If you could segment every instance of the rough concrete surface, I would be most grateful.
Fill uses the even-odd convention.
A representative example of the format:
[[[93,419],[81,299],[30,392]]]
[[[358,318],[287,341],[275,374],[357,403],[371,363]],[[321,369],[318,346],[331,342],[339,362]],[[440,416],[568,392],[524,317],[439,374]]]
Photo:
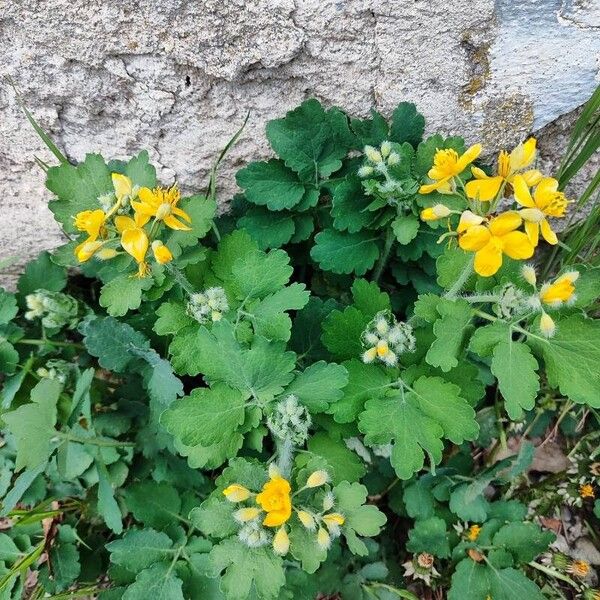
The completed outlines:
[[[225,202],[236,189],[232,173],[247,161],[267,155],[264,124],[311,95],[356,114],[366,114],[372,105],[388,114],[401,99],[414,101],[427,118],[429,130],[464,135],[468,141],[482,140],[490,152],[518,141],[532,131],[542,129],[542,158],[549,168],[554,167],[574,112],[591,94],[598,82],[600,53],[600,3],[596,0],[145,0],[0,0],[0,73],[15,79],[29,108],[70,159],[81,160],[87,152],[100,152],[107,157],[123,158],[146,147],[166,184],[176,178],[186,190],[204,187],[210,164],[250,109],[251,118],[243,136],[222,170],[220,198]],[[43,173],[35,166],[33,155],[51,159],[25,120],[8,85],[0,84],[0,258],[17,253],[23,259],[0,279],[9,284],[26,259],[61,242],[61,235],[48,209]]]

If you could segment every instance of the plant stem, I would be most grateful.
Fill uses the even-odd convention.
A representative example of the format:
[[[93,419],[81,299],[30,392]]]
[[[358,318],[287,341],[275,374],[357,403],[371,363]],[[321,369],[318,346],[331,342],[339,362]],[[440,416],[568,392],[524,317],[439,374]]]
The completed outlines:
[[[278,448],[278,460],[277,465],[281,473],[284,477],[289,478],[289,474],[291,471],[293,456],[293,444],[290,438],[286,437],[285,439],[277,444]]]
[[[17,344],[30,345],[40,346],[49,345],[59,347],[71,347],[79,349],[83,349],[86,347],[82,344],[72,342],[68,342],[54,341],[46,339],[22,339],[16,342]]]
[[[556,579],[562,580],[577,589],[578,589],[578,585],[569,577],[551,568],[541,564],[534,561],[530,561],[528,565]]]
[[[395,241],[395,236],[391,227],[387,228],[383,251],[375,267],[373,274],[373,281],[378,282],[386,265],[388,261],[391,250]]]
[[[193,287],[182,272],[182,271],[173,265],[169,263],[166,264],[167,270],[171,273],[174,278],[176,282],[184,291],[190,295],[196,293]]]
[[[460,292],[473,272],[474,256],[473,254],[465,266],[463,270],[455,282],[452,286],[444,295],[445,298],[452,299],[456,297]]]

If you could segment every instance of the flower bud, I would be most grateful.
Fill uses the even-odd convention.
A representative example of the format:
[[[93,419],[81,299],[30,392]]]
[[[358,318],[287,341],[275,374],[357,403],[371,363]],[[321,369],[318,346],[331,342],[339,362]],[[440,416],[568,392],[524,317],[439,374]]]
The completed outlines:
[[[372,347],[363,353],[362,358],[363,362],[366,364],[372,363],[375,359],[377,356],[377,349],[376,347]]]
[[[358,171],[358,176],[361,178],[365,178],[373,174],[374,170],[371,166],[366,165],[361,167],[360,167]]]
[[[312,532],[316,528],[316,524],[313,516],[308,512],[300,509],[297,513],[299,519],[304,527]]]
[[[320,527],[317,534],[317,543],[322,550],[328,550],[331,544],[331,538],[327,530],[322,527]]]
[[[389,166],[394,166],[400,163],[400,155],[395,152],[392,152],[389,156],[387,162]]]
[[[545,337],[550,338],[554,336],[556,330],[556,326],[554,320],[546,313],[544,311],[540,319],[540,331]]]
[[[328,492],[323,499],[323,510],[326,511],[330,510],[334,506],[335,500],[334,494],[332,492]]]
[[[329,476],[327,472],[323,470],[319,470],[312,473],[308,478],[306,484],[306,488],[312,488],[319,487],[323,485],[329,481]]]
[[[152,244],[152,250],[156,261],[160,264],[165,264],[173,260],[173,256],[171,252],[167,246],[163,244],[163,242],[159,240],[155,240]]]
[[[281,527],[274,536],[272,544],[275,553],[282,556],[288,553],[290,544],[290,541],[287,533],[285,527]]]
[[[533,286],[535,286],[537,282],[536,272],[533,266],[527,264],[522,266],[521,273],[526,282]]]
[[[244,523],[253,520],[258,517],[261,511],[257,508],[253,507],[244,508],[240,509],[234,513],[234,517],[237,522]]]
[[[392,147],[391,142],[387,141],[385,141],[380,145],[380,150],[382,157],[387,158],[389,155],[391,151]]]
[[[367,145],[364,149],[364,153],[371,162],[376,163],[380,163],[383,159],[381,153],[373,147]]]
[[[323,516],[323,521],[326,525],[330,532],[335,535],[339,535],[339,528],[344,524],[345,520],[344,516],[338,513],[331,513]]]
[[[223,493],[227,499],[231,502],[241,502],[247,500],[251,494],[249,490],[243,486],[236,484],[232,484],[224,489]]]

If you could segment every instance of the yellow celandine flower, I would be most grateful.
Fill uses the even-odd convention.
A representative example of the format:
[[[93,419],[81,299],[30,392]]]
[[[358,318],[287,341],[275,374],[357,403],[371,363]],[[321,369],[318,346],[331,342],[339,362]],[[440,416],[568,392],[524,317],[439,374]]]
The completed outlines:
[[[455,149],[437,149],[434,158],[434,163],[427,176],[434,182],[433,183],[422,185],[419,190],[419,193],[426,194],[436,191],[443,193],[451,193],[453,189],[451,180],[465,170],[467,166],[475,160],[480,154],[482,150],[481,144],[475,144],[466,150],[460,157]]]
[[[145,260],[149,244],[148,236],[145,231],[139,224],[139,219],[135,219],[125,216],[119,216],[115,218],[115,224],[118,230],[121,234],[121,245],[125,251],[133,257],[138,264],[138,277],[143,278],[149,274],[149,267]]]
[[[165,264],[173,260],[173,256],[171,252],[167,246],[163,242],[159,240],[154,240],[151,245],[155,260],[160,264]]]
[[[246,500],[250,497],[251,493],[247,488],[241,485],[237,484],[231,484],[223,490],[223,495],[231,502],[241,502]]]
[[[424,221],[433,221],[448,217],[452,212],[448,207],[442,204],[437,204],[432,207],[426,208],[422,210],[420,214],[420,218]]]
[[[516,260],[530,259],[534,252],[534,247],[526,234],[515,230],[522,224],[522,219],[517,212],[509,211],[490,220],[488,224],[472,224],[459,233],[459,246],[463,249],[475,253],[474,269],[480,276],[487,277],[494,275],[502,265],[502,258],[504,254]]]
[[[541,301],[546,304],[553,306],[559,306],[574,299],[575,295],[575,288],[574,283],[579,277],[579,271],[569,271],[558,277],[553,283],[542,286],[539,296]]]
[[[566,570],[569,573],[579,578],[584,579],[588,574],[590,570],[590,566],[588,562],[583,560],[573,560],[569,565]]]
[[[481,526],[477,525],[479,524],[473,524],[468,530],[467,534],[467,538],[469,541],[473,541],[473,542],[477,540],[480,534],[481,530]]]
[[[490,177],[482,170],[476,167],[471,168],[472,173],[475,178],[466,184],[465,188],[468,198],[484,201],[490,201],[494,199],[502,187],[503,183],[512,184],[516,174],[522,172],[522,178],[531,186],[536,184],[542,177],[541,173],[534,169],[523,172],[534,160],[536,155],[536,141],[533,137],[520,144],[509,154],[504,150],[500,152],[498,157],[497,174]]]
[[[291,487],[289,482],[278,474],[271,474],[271,479],[263,486],[262,490],[256,497],[256,501],[267,514],[263,521],[263,525],[267,527],[277,527],[288,521],[292,513],[291,493]]]
[[[558,180],[548,177],[542,178],[537,185],[532,196],[527,182],[523,176],[515,175],[513,182],[515,199],[524,208],[518,211],[525,221],[525,229],[534,246],[538,244],[540,229],[544,239],[551,245],[557,244],[558,240],[546,217],[564,217],[568,202],[564,194],[558,191]]]
[[[106,229],[104,225],[106,218],[106,214],[100,209],[95,210],[88,210],[79,212],[74,218],[75,227],[79,230],[88,234],[88,238],[74,249],[74,254],[80,262],[87,262],[104,243],[97,241],[97,237],[104,237],[106,234]]]
[[[589,483],[585,483],[581,485],[580,486],[579,491],[580,497],[584,499],[589,498],[593,499],[595,498],[595,494],[593,485]]]
[[[180,193],[176,184],[168,188],[162,188],[158,187],[153,190],[146,188],[141,188],[138,193],[139,201],[132,201],[131,205],[144,224],[152,217],[158,220],[162,220],[169,228],[176,230],[182,230],[189,231],[191,228],[176,218],[179,217],[191,224],[191,219],[188,214],[177,206],[180,199]]]

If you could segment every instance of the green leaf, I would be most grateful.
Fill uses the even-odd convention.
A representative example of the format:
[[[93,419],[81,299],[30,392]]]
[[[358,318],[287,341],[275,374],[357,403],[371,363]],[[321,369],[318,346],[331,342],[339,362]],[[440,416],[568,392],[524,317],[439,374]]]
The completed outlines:
[[[205,388],[198,388],[192,391],[190,395],[176,401],[161,415],[161,425],[188,449],[194,449],[198,447],[200,451],[204,450],[206,461],[214,465],[219,454],[215,452],[224,446],[237,449],[242,446],[243,436],[237,429],[243,424],[245,417],[244,398],[240,392],[220,383],[213,385],[213,389]]]
[[[266,253],[258,251],[241,256],[232,266],[232,275],[236,285],[236,290],[239,294],[240,299],[247,298],[262,298],[286,285],[292,275],[293,269],[289,263],[289,256],[284,250],[276,249]]]
[[[233,512],[237,509],[235,504],[225,501],[222,493],[214,493],[199,506],[193,508],[190,514],[190,519],[194,526],[201,532],[207,536],[219,539],[231,536],[238,531],[239,527],[233,516]]]
[[[476,522],[482,522],[486,521],[490,505],[483,493],[490,481],[488,478],[483,478],[470,484],[464,484],[460,485],[453,490],[450,498],[449,509],[462,520]]]
[[[295,353],[286,351],[280,342],[270,342],[260,336],[255,336],[249,349],[242,347],[236,339],[233,326],[229,321],[222,320],[213,324],[211,332],[202,326],[195,332],[191,332],[189,336],[176,336],[169,349],[173,355],[172,364],[178,372],[193,375],[202,373],[209,383],[222,382],[243,392],[244,394],[265,400],[271,399],[282,392],[284,388],[293,378],[292,371],[295,365]]]
[[[543,357],[549,384],[574,402],[588,405],[594,408],[600,408],[600,370],[598,366],[600,362],[600,320],[587,319],[579,315],[576,315],[557,321],[557,330],[554,337],[548,340],[536,337],[529,337],[528,342],[538,356]]]
[[[111,563],[121,566],[134,573],[143,570],[155,563],[170,559],[173,553],[173,541],[164,533],[149,528],[147,529],[129,529],[122,538],[110,542],[105,546],[110,554]]]
[[[472,319],[472,308],[466,301],[458,300],[454,301],[443,299],[437,304],[436,309],[441,318],[434,322],[433,330],[436,338],[426,355],[426,362],[435,367],[439,367],[442,371],[447,372],[458,365],[458,358],[461,353],[466,330]]]
[[[416,107],[413,103],[405,102],[401,102],[396,108],[392,115],[392,121],[390,133],[390,140],[398,143],[409,142],[415,149],[422,139],[425,125],[425,118],[417,111]]]
[[[402,498],[408,515],[415,519],[428,519],[434,515],[435,501],[433,494],[430,488],[424,483],[422,477],[413,483],[407,486],[404,490]]]
[[[539,378],[536,372],[539,365],[526,344],[510,340],[501,342],[495,347],[491,364],[491,371],[498,380],[499,389],[505,402],[505,408],[511,420],[520,420],[523,416],[523,410],[527,411],[534,408],[537,395],[540,388]]]
[[[352,482],[357,481],[367,472],[363,462],[356,453],[349,449],[343,441],[334,439],[325,433],[319,432],[312,436],[308,441],[308,452],[316,456],[324,458],[330,467],[329,471],[334,486],[344,481]],[[305,454],[306,460],[301,460],[298,464],[306,463],[309,457]],[[304,455],[299,455],[300,459]]]
[[[419,219],[411,214],[409,215],[404,215],[396,217],[391,225],[394,234],[398,242],[403,245],[409,244],[417,235],[420,225]]]
[[[406,545],[407,550],[414,553],[426,552],[440,558],[446,558],[450,556],[449,534],[446,528],[446,524],[444,520],[438,517],[433,516],[423,520],[418,520],[415,525],[409,532],[409,539]]]
[[[54,214],[56,220],[61,223],[66,232],[72,233],[76,232],[72,217],[81,211],[99,209],[100,205],[97,198],[103,195],[114,193],[110,171],[103,158],[98,154],[87,154],[84,161],[75,166],[66,163],[50,168],[47,172],[46,187],[58,197],[49,202],[49,208]]]
[[[357,148],[362,150],[365,145],[378,146],[383,142],[389,139],[389,126],[386,119],[380,113],[373,109],[370,112],[371,117],[363,120],[355,118],[351,119],[351,128],[357,137]]]
[[[355,307],[359,309],[362,313],[370,318],[374,317],[379,312],[385,310],[391,310],[391,305],[389,295],[381,291],[377,283],[368,281],[364,279],[358,279],[353,282],[351,289]]]
[[[48,252],[45,251],[39,254],[36,259],[27,264],[23,273],[19,278],[17,286],[19,292],[24,296],[32,293],[39,289],[43,289],[51,291],[59,292],[64,289],[67,279],[67,273],[66,269],[53,263]]]
[[[124,173],[126,175],[131,179],[133,184],[142,187],[154,188],[157,184],[156,174],[156,170],[154,166],[150,164],[148,151],[143,150],[138,155],[131,158],[125,166]]]
[[[181,507],[181,499],[176,489],[167,483],[148,480],[131,485],[126,490],[125,495],[127,507],[131,510],[135,518],[146,526],[162,529],[179,520],[179,514]]]
[[[96,463],[98,478],[98,489],[97,510],[104,520],[109,529],[115,533],[120,534],[123,530],[121,510],[116,500],[114,491],[106,465],[102,462],[100,453],[98,453]]]
[[[298,523],[292,522],[289,534],[290,544],[290,550],[293,557],[301,563],[302,570],[310,574],[315,573],[319,567],[327,558],[327,550],[321,548],[317,543],[317,539],[316,532],[307,530],[304,526]]]
[[[291,212],[270,212],[262,208],[257,207],[248,210],[238,222],[238,227],[242,228],[249,232],[252,237],[257,243],[260,249],[265,250],[271,248],[278,248],[290,242],[296,230],[295,222]]]
[[[24,468],[33,469],[47,462],[53,450],[52,438],[56,435],[55,425],[57,418],[56,406],[62,387],[58,380],[42,379],[31,391],[31,403],[25,404],[10,412],[3,414],[2,418],[15,438],[17,453],[15,468],[18,471]]]
[[[538,524],[526,522],[518,523],[514,522],[503,526],[495,535],[493,539],[493,545],[504,549],[511,553],[519,563],[527,563],[533,560],[539,555],[546,550],[551,543],[555,540],[555,536],[552,532],[542,530]]]
[[[365,195],[360,179],[355,176],[349,176],[336,187],[332,197],[332,206],[331,213],[334,218],[333,225],[337,230],[355,233],[368,226],[374,221],[374,214],[366,209],[372,203],[372,198]]]
[[[0,561],[7,561],[13,563],[21,556],[21,552],[14,542],[11,537],[4,533],[0,533]]]
[[[203,238],[207,232],[211,230],[216,212],[216,202],[202,195],[196,195],[180,199],[179,207],[187,213],[191,220],[191,231],[177,231],[169,230],[168,236],[164,241],[167,246],[172,250],[175,256],[178,256],[183,248],[197,245],[199,239]]]
[[[322,341],[324,345],[335,358],[339,360],[346,360],[356,358],[361,355],[363,350],[361,340],[362,334],[371,318],[353,306],[345,308],[344,311],[334,310],[328,315],[323,324],[323,330]]]
[[[264,298],[248,305],[246,318],[253,323],[255,333],[271,340],[288,341],[290,337],[292,324],[291,319],[286,311],[302,309],[308,302],[310,294],[305,288],[305,284],[293,283]]]
[[[210,561],[216,574],[221,574],[221,587],[229,600],[247,600],[250,596],[251,590],[255,589],[258,597],[262,600],[274,600],[278,597],[279,591],[285,583],[285,577],[281,558],[275,555],[270,547],[249,548],[234,538],[229,538],[213,548],[210,553]]]
[[[123,595],[121,600],[146,600],[151,597],[154,600],[184,600],[182,589],[183,582],[175,575],[175,571],[167,564],[158,563],[138,574],[135,583],[129,586]]]
[[[57,591],[66,589],[80,576],[81,566],[79,560],[79,554],[75,545],[70,543],[59,543],[54,545],[50,551],[49,563],[52,567],[52,584]],[[44,571],[40,569],[40,575],[45,575]]]
[[[298,179],[298,175],[285,165],[283,161],[273,159],[263,162],[253,162],[236,173],[236,180],[239,186],[245,190],[245,195],[248,201],[260,206],[266,206],[273,211],[278,211],[295,207],[303,198],[305,191],[304,184]]]
[[[11,343],[3,339],[0,343],[0,373],[8,375],[14,374],[19,363],[19,354]]]
[[[365,435],[365,442],[370,445],[383,444],[395,441],[392,451],[391,462],[399,478],[408,479],[424,465],[425,451],[429,456],[433,466],[441,462],[443,446],[442,439],[446,438],[456,444],[475,439],[478,434],[478,426],[474,418],[475,412],[461,396],[459,387],[438,377],[427,377],[423,376],[414,382],[412,388],[402,389],[392,392],[384,398],[368,400],[365,405],[365,411],[360,415],[359,428]]]
[[[167,335],[173,335],[184,328],[195,323],[194,319],[187,314],[185,305],[181,302],[165,302],[160,305],[156,311],[158,318],[154,324],[153,329],[157,334],[162,336]]]
[[[123,316],[130,310],[134,310],[140,307],[142,299],[142,292],[152,287],[153,281],[151,278],[143,278],[133,277],[129,274],[123,274],[116,277],[109,282],[103,285],[100,296],[99,302],[100,306],[106,308],[109,315],[116,317]]]
[[[345,516],[345,522],[342,528],[342,532],[352,553],[365,557],[368,553],[367,545],[358,536],[372,537],[378,535],[386,520],[386,516],[373,505],[365,505],[367,497],[367,488],[359,483],[343,481],[333,489],[336,500],[337,511]]]
[[[473,259],[473,254],[456,247],[450,247],[445,249],[444,253],[438,257],[436,261],[437,276],[437,282],[442,288],[447,289],[451,288],[464,271],[469,265]],[[472,289],[471,282],[475,280],[475,275],[472,275],[462,289]]]
[[[8,323],[17,315],[18,309],[16,297],[12,294],[0,287],[0,325]]]
[[[296,109],[287,113],[286,118],[270,121],[267,125],[267,137],[272,147],[291,169],[297,172],[303,182],[317,183],[319,177],[327,178],[341,167],[341,161],[346,155],[352,142],[352,137],[348,127],[347,118],[339,109],[333,108],[326,111],[316,99],[308,99]]]
[[[497,321],[489,325],[477,327],[470,338],[469,345],[469,350],[482,357],[487,357],[492,356],[495,347],[499,344],[512,339],[511,329],[509,324],[501,321]]]
[[[379,238],[369,231],[354,233],[344,233],[329,229],[316,234],[315,243],[310,252],[312,259],[316,261],[322,269],[340,274],[349,274],[353,272],[359,276],[363,275],[372,268],[379,255],[379,250],[376,240]]]
[[[355,359],[342,363],[348,374],[348,385],[344,387],[342,397],[330,405],[328,412],[333,415],[335,421],[339,423],[349,423],[355,421],[359,414],[363,409],[366,400],[379,398],[389,389],[390,377],[386,372],[385,368],[372,364],[365,364]]]
[[[348,373],[344,366],[320,361],[311,365],[302,372],[297,374],[295,378],[286,389],[286,394],[295,394],[304,405],[312,412],[325,412],[331,404],[342,398],[344,388],[348,382]]]

